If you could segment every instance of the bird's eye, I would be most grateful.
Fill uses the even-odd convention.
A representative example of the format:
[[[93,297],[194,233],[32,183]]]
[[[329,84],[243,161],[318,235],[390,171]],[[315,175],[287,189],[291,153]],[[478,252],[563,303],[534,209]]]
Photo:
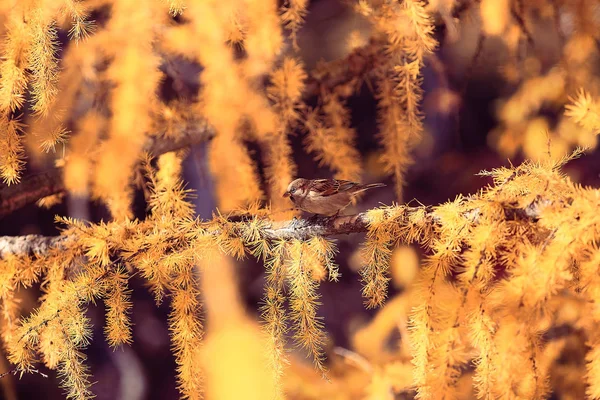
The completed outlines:
[[[292,188],[290,191],[291,194],[294,194],[297,190],[297,188]]]

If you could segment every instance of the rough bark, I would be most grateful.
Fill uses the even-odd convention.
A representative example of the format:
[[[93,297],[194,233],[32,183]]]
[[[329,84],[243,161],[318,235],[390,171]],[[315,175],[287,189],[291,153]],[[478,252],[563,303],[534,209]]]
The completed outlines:
[[[0,258],[4,258],[9,255],[20,255],[42,256],[50,249],[60,245],[65,240],[64,236],[24,235],[26,236],[0,236]]]

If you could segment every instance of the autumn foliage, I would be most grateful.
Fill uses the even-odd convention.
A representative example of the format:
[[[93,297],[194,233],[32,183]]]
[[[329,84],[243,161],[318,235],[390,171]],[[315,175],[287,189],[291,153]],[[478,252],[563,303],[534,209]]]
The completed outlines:
[[[600,188],[584,187],[565,173],[565,165],[595,148],[600,125],[599,16],[593,1],[445,0],[364,0],[339,2],[362,24],[348,31],[337,58],[307,66],[301,31],[312,7],[307,0],[109,0],[6,0],[0,4],[0,166],[2,207],[13,213],[33,196],[27,183],[38,169],[50,170],[57,182],[36,189],[38,205],[49,207],[69,197],[102,205],[108,210],[104,220],[85,220],[58,214],[59,237],[0,238],[0,310],[3,351],[13,375],[53,370],[68,399],[86,399],[95,396],[86,353],[93,339],[88,307],[98,303],[105,307],[104,341],[114,350],[133,343],[131,279],[142,279],[157,305],[169,307],[168,326],[179,394],[188,399],[491,399],[600,398]],[[490,42],[504,53],[495,71],[516,89],[502,94],[494,111],[498,122],[487,137],[489,147],[502,156],[524,161],[479,172],[490,184],[439,205],[424,205],[405,198],[406,178],[415,162],[438,138],[427,128],[428,109],[443,114],[460,107],[466,87],[450,88],[441,51],[459,54],[466,82],[490,65],[479,60]],[[337,178],[358,181],[381,179],[390,183],[396,200],[348,218],[302,220],[281,195],[298,173],[297,148]],[[365,235],[354,254],[365,310],[377,310],[349,335],[347,349],[334,344],[319,310],[322,284],[353,273],[337,266],[338,242],[330,237],[339,232]],[[217,203],[211,218],[200,218],[182,172],[189,146],[202,144]],[[366,86],[376,106],[375,147],[365,157],[350,103]],[[248,311],[239,289],[240,261],[251,259],[265,268],[261,307]],[[22,296],[33,287],[42,291],[32,310],[22,310]],[[577,363],[561,362],[574,345],[584,350]],[[425,91],[429,77],[438,83],[432,94]],[[146,206],[143,218],[134,211],[140,200]],[[398,346],[387,346],[392,334],[400,334]],[[401,289],[388,298],[390,282]]]

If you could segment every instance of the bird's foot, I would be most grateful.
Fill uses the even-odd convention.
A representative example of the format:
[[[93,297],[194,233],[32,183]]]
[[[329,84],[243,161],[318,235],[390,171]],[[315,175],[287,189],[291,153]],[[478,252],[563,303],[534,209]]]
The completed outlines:
[[[335,219],[339,217],[340,211],[339,211],[334,214],[326,218],[326,222],[329,226],[330,225],[335,221]]]
[[[310,223],[314,223],[316,222],[320,219],[320,215],[318,214],[314,214],[306,220]]]

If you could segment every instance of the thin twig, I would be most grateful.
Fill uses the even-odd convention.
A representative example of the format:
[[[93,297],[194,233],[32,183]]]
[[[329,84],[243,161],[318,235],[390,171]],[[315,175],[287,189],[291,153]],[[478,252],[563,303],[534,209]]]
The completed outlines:
[[[524,5],[522,0],[517,0],[515,6],[511,8],[511,14],[517,23],[521,30],[525,36],[529,44],[533,47],[535,46],[535,42],[531,33],[527,27],[523,16],[522,15],[524,12]]]
[[[22,373],[25,372],[16,368],[14,368],[2,373],[0,373],[0,379],[1,379],[10,374],[15,375],[18,373]],[[45,378],[48,378],[48,375],[36,369],[28,369],[27,372],[36,373]]]

